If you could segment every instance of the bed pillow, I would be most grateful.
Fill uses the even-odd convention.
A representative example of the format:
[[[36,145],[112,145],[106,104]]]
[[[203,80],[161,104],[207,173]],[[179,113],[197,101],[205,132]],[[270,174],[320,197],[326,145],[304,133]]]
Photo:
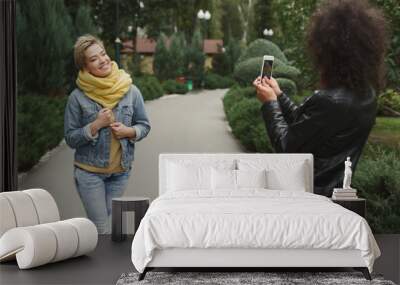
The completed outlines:
[[[198,190],[211,190],[211,167],[205,166],[184,165],[171,162],[169,162],[168,166],[168,170],[167,187],[168,191],[173,191]]]
[[[240,159],[238,162],[238,170],[259,170],[266,169],[267,183],[267,189],[279,190],[300,191],[306,191],[310,182],[308,181],[307,174],[309,170],[307,165],[305,161],[279,161],[255,159]]]
[[[237,188],[236,170],[228,169],[220,169],[212,168],[211,173],[212,189],[215,190],[236,190]]]
[[[299,191],[306,192],[307,183],[303,167],[297,167],[295,168],[287,169],[284,171],[276,169],[272,169],[267,171],[267,175],[268,187],[270,189],[276,190],[280,190]]]
[[[238,170],[236,171],[237,177],[237,187],[238,189],[243,188],[267,188],[267,171],[264,169],[260,170]]]

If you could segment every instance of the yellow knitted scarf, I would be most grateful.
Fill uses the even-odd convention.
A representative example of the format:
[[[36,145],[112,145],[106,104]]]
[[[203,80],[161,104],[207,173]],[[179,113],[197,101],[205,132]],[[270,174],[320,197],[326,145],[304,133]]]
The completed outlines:
[[[112,65],[112,72],[106,77],[97,77],[93,75],[86,71],[80,71],[76,82],[78,86],[88,97],[97,102],[103,106],[108,108],[113,109],[124,96],[129,89],[132,83],[132,80],[129,74],[128,74],[123,70],[118,68],[118,65],[113,60]]]

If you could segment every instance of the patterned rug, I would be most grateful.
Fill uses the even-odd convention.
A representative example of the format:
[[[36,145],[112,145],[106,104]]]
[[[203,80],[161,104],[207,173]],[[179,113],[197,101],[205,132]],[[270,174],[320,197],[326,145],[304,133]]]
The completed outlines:
[[[313,284],[324,285],[356,285],[360,284],[377,285],[396,285],[392,281],[384,280],[382,276],[376,275],[372,275],[373,281],[366,280],[361,272],[151,272],[147,273],[144,280],[138,281],[139,273],[132,273],[122,274],[115,285],[137,285],[153,284],[162,285],[166,284],[173,285],[199,284],[228,285],[264,284],[271,285],[290,285],[305,284],[309,285]]]

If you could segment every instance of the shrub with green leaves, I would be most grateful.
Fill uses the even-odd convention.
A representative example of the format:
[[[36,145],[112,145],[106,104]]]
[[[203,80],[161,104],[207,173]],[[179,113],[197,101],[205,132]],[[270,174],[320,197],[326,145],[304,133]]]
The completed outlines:
[[[152,76],[142,76],[144,77],[133,78],[133,83],[138,87],[141,92],[144,99],[145,100],[152,100],[160,97],[164,95],[164,91],[159,81],[156,77]]]
[[[266,133],[264,123],[261,116],[260,109],[261,105],[256,98],[254,87],[242,88],[236,86],[228,91],[223,100],[226,116],[234,134],[249,151],[266,152],[273,152],[271,144]]]
[[[265,55],[271,55],[285,64],[289,64],[289,63],[285,55],[278,46],[274,43],[268,40],[264,39],[258,39],[250,43],[250,44],[244,51],[240,57],[239,56],[238,62],[241,62],[251,58],[258,57],[262,57]]]
[[[58,97],[50,97],[46,96],[29,94],[30,95],[18,96],[17,105],[17,119],[18,131],[17,136],[18,172],[27,171],[36,164],[45,153],[58,145],[64,136],[63,132],[64,112],[68,96]],[[41,117],[37,118],[39,114]]]
[[[283,90],[289,94],[287,95],[294,96],[297,92],[297,88],[295,82],[294,82],[300,74],[300,71],[296,68],[290,65],[286,57],[277,45],[270,41],[263,39],[257,39],[251,43],[243,52],[238,61],[234,69],[234,77],[237,82],[243,86],[247,86],[251,85],[255,78],[260,75],[261,67],[264,55],[274,55],[273,76],[278,79],[278,77],[283,85]]]
[[[255,78],[260,75],[261,67],[263,61],[263,57],[254,57],[238,63],[235,67],[234,76],[237,82],[243,86],[251,85]],[[273,69],[273,77],[278,78],[283,78],[295,80],[300,74],[300,71],[294,67],[291,66],[284,63],[278,59],[275,59]]]
[[[186,84],[183,84],[178,82],[174,80],[167,80],[162,83],[162,87],[165,93],[168,94],[185,94],[188,92],[188,88]]]
[[[230,88],[228,87],[230,87],[235,84],[235,82],[232,78],[228,77],[226,77],[213,73],[210,72],[205,75],[204,84],[204,88],[207,89]]]
[[[400,116],[400,92],[396,92],[395,90],[391,89],[387,89],[386,91],[379,95],[378,100],[378,115],[396,116]]]
[[[353,185],[358,191],[359,196],[367,199],[367,219],[374,233],[383,233],[388,234],[393,233],[400,233],[400,150],[387,148],[379,145],[370,145],[369,143],[364,151],[356,170],[353,181]]]
[[[284,78],[276,78],[281,90],[286,94],[291,97],[295,96],[297,93],[297,87],[294,81],[290,79]]]

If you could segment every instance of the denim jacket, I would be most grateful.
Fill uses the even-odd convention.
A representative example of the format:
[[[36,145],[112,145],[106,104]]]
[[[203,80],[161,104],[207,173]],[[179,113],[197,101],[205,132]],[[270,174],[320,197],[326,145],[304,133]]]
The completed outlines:
[[[95,136],[91,136],[90,125],[97,117],[97,114],[103,107],[85,95],[81,90],[77,88],[69,96],[65,111],[64,120],[64,135],[66,142],[71,148],[75,149],[75,161],[97,167],[107,167],[109,164],[109,159],[111,139],[111,128],[107,127],[101,128]],[[143,98],[139,90],[136,86],[132,85],[125,95],[113,110],[114,116],[116,121],[121,122],[126,126],[135,128],[137,136],[133,139],[124,138],[120,140],[122,150],[121,165],[126,170],[130,169],[131,163],[134,159],[134,153],[135,143],[146,137],[150,130],[150,124],[145,109]]]

